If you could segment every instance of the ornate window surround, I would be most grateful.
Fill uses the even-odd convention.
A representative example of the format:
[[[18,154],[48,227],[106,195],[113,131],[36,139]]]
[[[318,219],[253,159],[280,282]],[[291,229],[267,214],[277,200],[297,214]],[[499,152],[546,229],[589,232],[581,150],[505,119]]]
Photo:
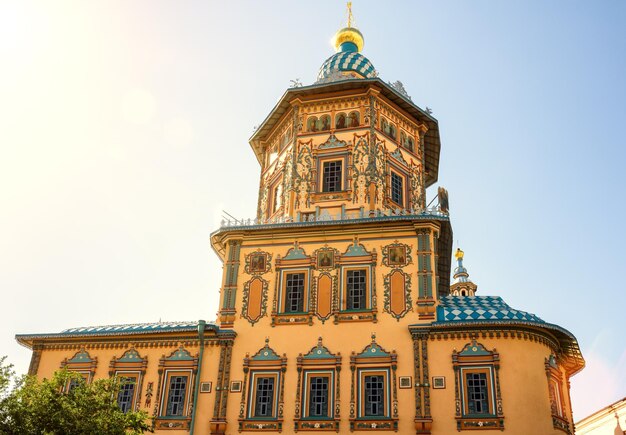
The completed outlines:
[[[408,166],[402,165],[399,161],[387,158],[386,182],[387,188],[387,192],[385,192],[387,198],[386,205],[393,208],[411,208],[410,199],[409,186],[410,178],[409,180],[410,169]],[[392,200],[392,173],[394,173],[402,179],[402,195],[403,203],[399,204]]]
[[[65,358],[61,363],[60,367],[79,374],[82,376],[86,383],[90,383],[93,381],[97,364],[97,357],[92,358],[84,348],[82,348],[70,359]],[[67,389],[70,387],[70,383],[65,388]]]
[[[341,354],[332,354],[322,343],[322,338],[320,337],[317,345],[304,355],[300,354],[297,359],[298,381],[296,393],[296,409],[294,419],[294,430],[319,431],[325,431],[334,430],[339,432],[340,412],[340,384]],[[312,417],[307,415],[308,409],[309,375],[317,375],[329,378],[328,402],[328,417]]]
[[[321,151],[318,149],[314,151],[315,163],[317,170],[317,175],[314,179],[316,186],[313,193],[312,198],[314,202],[326,201],[349,198],[351,189],[348,176],[350,158],[348,153],[347,148],[333,149],[330,152],[325,150]],[[338,161],[341,161],[341,186],[340,190],[334,191],[323,191],[324,163]]]
[[[500,364],[499,355],[495,350],[489,351],[483,345],[474,341],[465,345],[461,352],[453,351],[452,359],[455,376],[455,394],[457,430],[490,430],[497,429],[504,430],[504,419],[500,389],[499,376],[499,368]],[[488,388],[488,404],[489,412],[478,414],[471,414],[468,409],[467,386],[467,379],[466,374],[475,373],[485,374]]]
[[[272,326],[295,324],[306,324],[311,325],[312,321],[314,305],[311,300],[312,276],[312,271],[315,265],[315,258],[308,256],[296,241],[294,245],[283,258],[277,257],[275,263],[276,278],[273,304],[272,309]],[[303,313],[286,313],[284,308],[286,277],[288,273],[305,273],[304,298]]]
[[[376,337],[372,334],[372,342],[368,345],[358,354],[353,351],[350,359],[351,379],[350,422],[350,430],[388,430],[398,431],[398,409],[396,373],[397,365],[397,355],[395,351],[388,352],[376,343]],[[369,375],[382,375],[385,380],[385,416],[375,417],[365,415],[364,379]]]
[[[337,309],[338,311],[335,315],[334,323],[357,321],[377,321],[377,302],[375,280],[375,270],[377,255],[375,251],[370,253],[364,247],[356,238],[353,243],[349,245],[345,253],[341,255],[339,263],[339,285]],[[357,310],[347,310],[345,304],[346,299],[347,283],[346,275],[348,270],[360,270],[367,270],[366,289],[367,293],[366,298],[366,308]]]
[[[194,393],[195,379],[198,367],[198,357],[194,357],[185,349],[181,346],[167,357],[163,356],[159,362],[159,383],[157,389],[157,394],[158,402],[155,408],[155,429],[166,430],[170,429],[177,430],[183,429],[188,430],[190,425],[191,417],[192,398]],[[187,376],[183,415],[179,416],[167,416],[167,402],[169,390],[170,380],[172,376]]]
[[[287,360],[286,354],[281,357],[269,346],[269,339],[266,339],[264,347],[251,357],[247,353],[243,365],[244,377],[241,395],[239,418],[239,431],[275,431],[282,432],[284,416],[283,412],[284,400],[284,374],[286,370]],[[256,395],[255,379],[259,376],[268,377],[274,377],[274,404],[272,417],[254,417],[254,407]]]
[[[147,366],[147,358],[142,358],[135,348],[129,348],[120,358],[112,357],[109,367],[109,376],[113,377],[114,376],[121,378],[132,378],[135,385],[134,389],[133,398],[131,404],[131,409],[137,411],[141,402],[141,398],[142,386]]]
[[[570,424],[566,416],[567,416],[562,387],[563,379],[562,373],[558,366],[556,358],[552,353],[548,358],[545,359],[545,367],[548,383],[548,390],[550,401],[553,426],[555,428],[563,431],[568,434],[571,434]]]

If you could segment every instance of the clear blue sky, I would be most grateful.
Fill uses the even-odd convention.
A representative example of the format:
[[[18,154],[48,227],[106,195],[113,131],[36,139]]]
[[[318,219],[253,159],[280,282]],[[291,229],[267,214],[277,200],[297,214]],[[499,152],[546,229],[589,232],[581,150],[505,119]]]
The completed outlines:
[[[208,234],[217,227],[222,208],[237,216],[254,216],[259,168],[246,140],[294,79],[311,84],[321,63],[333,53],[329,40],[344,21],[345,2],[147,1],[0,2],[0,123],[0,285],[5,303],[0,325],[0,355],[7,354],[21,372],[27,370],[30,353],[13,342],[14,333],[51,332],[74,326],[216,317],[221,266],[208,244]],[[455,239],[466,252],[466,265],[481,295],[500,295],[511,305],[570,329],[578,338],[589,367],[571,381],[576,420],[626,395],[625,293],[623,284],[624,198],[626,94],[626,1],[429,1],[353,1],[356,24],[365,35],[365,53],[386,81],[401,80],[416,104],[430,107],[439,121],[442,141],[439,184],[449,189]]]

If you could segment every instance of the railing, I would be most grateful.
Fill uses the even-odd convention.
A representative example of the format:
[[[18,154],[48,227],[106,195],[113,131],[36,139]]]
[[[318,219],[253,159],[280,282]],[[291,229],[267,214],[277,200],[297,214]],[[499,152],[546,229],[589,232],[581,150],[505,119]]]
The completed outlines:
[[[298,212],[295,217],[285,216],[279,216],[274,218],[260,219],[221,219],[220,228],[241,227],[280,224],[307,223],[336,222],[353,221],[368,221],[394,219],[399,219],[409,217],[421,218],[422,219],[431,217],[442,218],[447,218],[449,214],[441,210],[438,205],[430,208],[420,209],[395,209],[375,210],[367,213],[364,209],[354,212],[346,212],[342,210],[340,213],[332,214],[326,211],[306,213],[302,213]]]

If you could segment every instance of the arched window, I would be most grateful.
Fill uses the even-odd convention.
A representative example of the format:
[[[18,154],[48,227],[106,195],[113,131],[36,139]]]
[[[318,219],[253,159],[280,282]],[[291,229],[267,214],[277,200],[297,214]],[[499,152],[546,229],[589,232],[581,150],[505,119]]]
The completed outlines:
[[[317,118],[313,116],[314,117],[309,117],[307,121],[307,131],[310,132],[314,132],[318,131],[318,122]]]
[[[326,131],[330,130],[331,124],[331,122],[330,115],[324,115],[320,117],[319,126],[319,131]]]
[[[338,129],[343,129],[347,127],[347,121],[346,116],[344,113],[340,113],[336,115],[336,119],[335,128]]]
[[[354,111],[349,114],[348,125],[349,128],[358,127],[360,124],[360,117],[358,112]]]
[[[414,151],[414,142],[412,138],[413,137],[408,136],[407,138],[406,145],[405,147],[412,152]]]

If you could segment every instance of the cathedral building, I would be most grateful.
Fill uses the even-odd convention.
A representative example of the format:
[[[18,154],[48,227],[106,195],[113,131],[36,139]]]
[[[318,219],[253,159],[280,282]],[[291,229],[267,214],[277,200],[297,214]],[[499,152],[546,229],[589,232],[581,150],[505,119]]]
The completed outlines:
[[[18,342],[33,350],[29,373],[44,379],[62,367],[81,373],[87,381],[117,375],[127,380],[118,398],[122,409],[144,409],[154,418],[155,432],[171,434],[208,434],[326,432],[397,432],[405,434],[448,434],[467,431],[519,434],[572,434],[573,426],[569,379],[585,366],[578,344],[571,332],[506,304],[499,296],[483,296],[465,268],[463,251],[452,252],[452,231],[445,189],[439,189],[437,206],[427,205],[426,188],[437,183],[441,142],[437,119],[414,103],[399,81],[393,84],[381,80],[371,61],[362,54],[364,38],[348,19],[348,26],[336,32],[336,52],[321,65],[316,83],[304,86],[298,83],[288,89],[249,140],[260,167],[257,215],[254,219],[226,221],[210,236],[211,246],[224,264],[217,322],[194,322],[138,324],[72,328],[58,333],[17,335]]]

